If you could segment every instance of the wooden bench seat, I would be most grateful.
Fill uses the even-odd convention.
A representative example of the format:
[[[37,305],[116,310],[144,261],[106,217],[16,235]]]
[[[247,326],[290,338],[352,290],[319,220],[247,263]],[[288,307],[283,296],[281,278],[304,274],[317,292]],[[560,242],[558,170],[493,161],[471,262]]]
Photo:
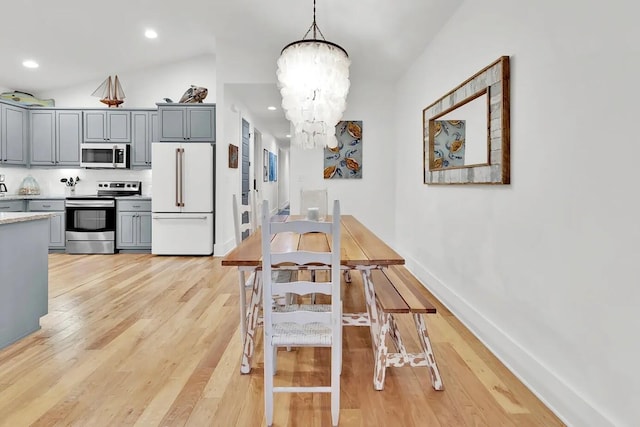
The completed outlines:
[[[375,270],[371,272],[371,279],[375,285],[377,317],[380,324],[379,335],[374,343],[375,363],[374,388],[382,391],[387,367],[399,367],[407,365],[415,367],[428,366],[434,390],[443,390],[443,386],[427,331],[424,315],[436,313],[436,309],[428,300],[421,291],[424,285],[403,266],[393,266],[384,270]],[[418,353],[408,353],[405,347],[394,316],[402,314],[412,314],[421,348]],[[397,352],[389,352],[387,345],[387,337],[391,338]]]

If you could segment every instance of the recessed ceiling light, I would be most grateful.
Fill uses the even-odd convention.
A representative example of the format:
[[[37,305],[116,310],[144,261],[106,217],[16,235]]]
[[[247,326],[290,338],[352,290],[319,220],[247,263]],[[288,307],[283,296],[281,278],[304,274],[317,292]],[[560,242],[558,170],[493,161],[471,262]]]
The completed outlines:
[[[286,134],[285,137],[287,138],[291,138],[291,135],[290,134]]]
[[[23,61],[22,65],[27,68],[38,68],[39,66],[40,65],[36,62],[32,60],[26,60],[24,61]]]
[[[152,29],[147,29],[145,32],[145,37],[149,38],[150,39],[154,39],[158,37],[158,36],[157,32]]]
[[[274,106],[268,106],[267,108],[268,110],[273,111],[277,110],[278,109]]]

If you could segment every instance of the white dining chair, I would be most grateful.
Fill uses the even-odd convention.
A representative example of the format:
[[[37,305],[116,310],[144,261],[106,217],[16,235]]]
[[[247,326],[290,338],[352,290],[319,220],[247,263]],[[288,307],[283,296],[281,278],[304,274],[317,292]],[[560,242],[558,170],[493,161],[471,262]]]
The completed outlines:
[[[339,418],[340,394],[340,375],[342,356],[342,306],[340,284],[340,209],[338,201],[334,201],[332,222],[301,220],[286,222],[271,222],[268,202],[264,201],[262,208],[262,255],[264,353],[264,377],[265,411],[267,425],[271,426],[273,422],[273,397],[275,392],[318,392],[331,393],[331,407],[332,425],[337,426]],[[304,346],[317,347],[331,347],[331,384],[314,386],[284,386],[274,387],[274,376],[276,372],[277,347],[302,347]],[[272,252],[271,247],[272,236],[282,232],[292,232],[296,233],[321,232],[331,236],[332,243],[330,252],[315,252],[294,250],[283,252]],[[274,283],[272,279],[272,268],[280,268],[306,269],[311,265],[331,270],[330,280],[326,282],[315,282],[300,280],[298,275],[292,274],[289,282]],[[328,295],[332,298],[330,304],[292,304],[283,306],[273,304],[273,295],[289,293],[301,296],[317,293]]]

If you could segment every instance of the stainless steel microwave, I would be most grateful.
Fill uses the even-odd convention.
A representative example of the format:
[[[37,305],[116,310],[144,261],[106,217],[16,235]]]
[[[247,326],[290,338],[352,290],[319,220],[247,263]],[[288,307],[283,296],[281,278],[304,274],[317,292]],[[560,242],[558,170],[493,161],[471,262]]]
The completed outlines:
[[[81,146],[81,167],[94,168],[128,169],[130,166],[130,144],[91,143],[83,143]]]

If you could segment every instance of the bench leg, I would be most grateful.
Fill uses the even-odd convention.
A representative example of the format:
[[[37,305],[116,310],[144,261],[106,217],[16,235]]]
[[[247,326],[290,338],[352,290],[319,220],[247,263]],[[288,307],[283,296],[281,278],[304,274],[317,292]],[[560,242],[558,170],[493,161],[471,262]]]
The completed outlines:
[[[390,321],[389,319],[390,328],[389,331],[391,337],[398,352],[399,352],[403,355],[406,355],[406,349],[402,340],[401,335],[394,317],[392,314],[389,314]]]
[[[246,331],[243,344],[243,352],[240,370],[242,374],[246,374],[250,372],[251,368],[251,360],[254,352],[255,342],[255,333],[259,318],[262,296],[262,281],[259,273],[256,273],[254,277],[254,281],[249,308]]]
[[[443,390],[444,388],[442,381],[435,359],[428,334],[426,324],[423,317],[420,313],[413,313],[413,316],[421,346],[424,353],[429,370],[433,388],[436,390]]]
[[[390,329],[391,318],[390,314],[379,311],[381,319],[380,328],[378,333],[375,357],[374,386],[375,390],[383,390],[386,373],[388,350],[386,343],[386,337]]]

